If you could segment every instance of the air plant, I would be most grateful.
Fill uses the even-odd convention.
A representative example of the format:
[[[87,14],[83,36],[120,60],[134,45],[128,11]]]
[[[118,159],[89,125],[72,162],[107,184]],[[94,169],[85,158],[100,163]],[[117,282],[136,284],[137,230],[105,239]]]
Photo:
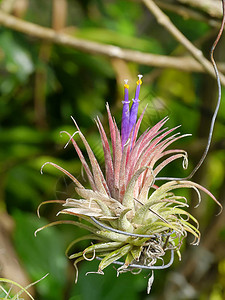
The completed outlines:
[[[72,179],[78,198],[69,198],[65,201],[55,201],[62,203],[63,208],[59,213],[79,217],[77,221],[68,221],[64,220],[49,224],[70,223],[87,230],[91,233],[72,242],[67,252],[71,251],[74,245],[82,240],[90,240],[90,245],[81,252],[69,254],[69,259],[75,259],[74,264],[78,275],[77,263],[83,260],[91,260],[97,258],[100,262],[96,273],[103,274],[103,270],[111,264],[118,264],[117,274],[138,269],[161,269],[169,267],[173,263],[174,251],[181,257],[180,248],[188,233],[192,234],[194,238],[193,244],[199,244],[200,234],[198,220],[187,211],[188,201],[185,197],[176,194],[176,189],[190,188],[195,190],[200,201],[201,197],[200,190],[208,194],[221,208],[221,205],[209,191],[200,185],[189,180],[169,180],[165,183],[155,185],[156,181],[160,181],[159,173],[170,163],[181,158],[185,169],[188,162],[187,153],[181,149],[168,149],[168,147],[176,141],[189,135],[176,132],[179,126],[171,129],[163,128],[168,119],[167,117],[158,122],[154,127],[148,128],[139,136],[139,130],[145,111],[145,109],[137,120],[140,88],[142,83],[142,75],[138,75],[137,87],[131,108],[129,108],[129,90],[128,81],[125,79],[121,130],[119,130],[115,120],[112,116],[108,104],[106,106],[110,132],[109,138],[98,116],[96,122],[101,139],[105,161],[104,173],[85,137],[74,119],[73,120],[77,131],[72,135],[65,131],[70,141],[73,145],[85,171],[91,188],[85,187],[70,173],[52,162],[45,163],[42,168],[47,164],[54,166]],[[89,159],[88,163],[75,140],[76,135],[80,138],[84,145]],[[164,264],[164,257],[168,251],[171,257],[169,264]],[[153,278],[153,274],[149,280],[148,289],[149,293]],[[55,202],[47,201],[43,203]]]
[[[193,244],[199,244],[200,234],[198,220],[187,211],[188,201],[184,196],[177,195],[177,190],[189,188],[194,189],[197,194],[200,203],[201,198],[200,191],[206,192],[222,209],[221,205],[217,200],[206,188],[190,180],[206,158],[210,145],[215,121],[221,101],[221,86],[218,71],[213,57],[213,53],[224,28],[225,16],[223,12],[223,21],[217,38],[211,50],[211,59],[215,72],[218,85],[218,99],[216,108],[212,118],[208,142],[204,152],[199,162],[190,175],[185,178],[159,177],[160,172],[170,163],[178,159],[183,159],[183,168],[187,169],[188,161],[186,150],[178,149],[168,149],[174,142],[189,135],[176,132],[179,126],[169,129],[163,127],[168,120],[167,116],[151,128],[147,128],[143,133],[139,135],[139,130],[145,111],[145,109],[137,120],[140,88],[142,83],[142,75],[138,75],[137,87],[131,108],[130,108],[128,80],[125,80],[121,130],[112,116],[108,104],[106,106],[108,117],[110,137],[106,133],[98,116],[96,122],[101,139],[105,161],[105,167],[103,172],[88,142],[74,119],[72,119],[76,127],[76,132],[72,135],[64,131],[69,137],[69,141],[73,144],[88,179],[90,187],[83,186],[81,182],[66,170],[51,162],[47,162],[42,166],[41,173],[45,164],[50,164],[64,173],[74,182],[77,199],[69,198],[64,201],[58,200],[44,201],[38,208],[38,216],[41,205],[48,203],[62,203],[63,208],[59,213],[78,217],[77,221],[65,220],[53,222],[37,230],[37,232],[49,226],[66,223],[85,229],[90,233],[74,240],[67,249],[67,254],[71,252],[75,244],[83,240],[90,240],[90,245],[82,251],[68,255],[70,259],[74,259],[74,264],[76,271],[76,282],[78,278],[78,269],[77,265],[80,261],[98,259],[100,262],[96,273],[103,274],[103,270],[111,264],[118,264],[117,275],[123,272],[146,269],[151,270],[168,268],[173,262],[175,251],[181,259],[180,248],[188,233],[194,236]],[[83,143],[86,150],[89,162],[85,158],[75,139],[77,135]],[[153,272],[149,279],[147,292],[150,293],[153,278]],[[164,258],[169,251],[171,260],[165,265]],[[224,13],[225,1],[222,0]]]

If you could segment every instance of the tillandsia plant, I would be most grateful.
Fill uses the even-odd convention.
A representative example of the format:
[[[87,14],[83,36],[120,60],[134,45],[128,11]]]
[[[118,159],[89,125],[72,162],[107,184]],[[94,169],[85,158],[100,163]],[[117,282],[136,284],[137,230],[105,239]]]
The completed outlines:
[[[54,166],[68,176],[74,183],[77,195],[77,199],[70,198],[65,201],[55,200],[44,202],[45,204],[55,202],[62,203],[63,208],[59,213],[78,217],[78,221],[64,220],[51,223],[37,230],[37,231],[56,224],[68,223],[85,229],[91,233],[74,240],[68,247],[67,253],[71,253],[74,245],[82,240],[90,240],[90,245],[81,252],[69,254],[69,258],[75,260],[74,264],[76,271],[76,282],[78,277],[78,262],[97,258],[100,262],[96,273],[103,274],[103,270],[111,264],[118,264],[117,275],[123,272],[146,269],[151,270],[168,268],[173,262],[175,251],[181,259],[180,247],[188,233],[194,236],[193,244],[197,245],[200,240],[200,234],[198,220],[187,211],[188,201],[185,197],[176,194],[176,189],[190,188],[195,190],[199,198],[199,203],[201,198],[200,191],[206,192],[222,209],[221,205],[209,191],[200,185],[189,180],[198,169],[206,157],[211,141],[214,124],[221,98],[221,88],[217,69],[213,57],[213,52],[223,30],[224,18],[217,40],[212,47],[211,58],[217,77],[219,92],[217,106],[212,119],[208,143],[199,163],[188,177],[184,178],[159,177],[159,173],[170,163],[178,159],[183,159],[183,167],[187,168],[187,153],[181,149],[168,149],[174,142],[187,136],[176,131],[179,126],[171,129],[163,128],[168,119],[164,118],[151,128],[147,128],[143,133],[139,135],[139,130],[145,111],[145,109],[138,118],[139,95],[142,82],[142,75],[138,75],[137,87],[131,108],[130,108],[128,80],[125,80],[121,130],[112,116],[108,104],[106,106],[108,117],[110,136],[107,135],[99,118],[95,119],[101,138],[105,161],[105,167],[103,172],[88,142],[74,119],[72,118],[76,127],[76,132],[72,135],[64,131],[69,137],[69,142],[72,142],[89,181],[90,187],[86,187],[67,171],[61,167],[51,162],[45,163],[42,168],[47,164]],[[79,136],[85,147],[89,161],[88,163],[80,148],[75,140],[75,136]],[[149,294],[153,280],[153,272],[148,282],[148,292]],[[170,261],[165,265],[164,256],[170,252]]]
[[[68,252],[77,241],[89,239],[91,244],[81,252],[70,254],[69,259],[75,259],[74,265],[77,271],[77,263],[83,260],[99,259],[100,261],[97,273],[102,274],[104,269],[111,264],[117,264],[121,265],[117,270],[118,274],[136,269],[162,269],[172,265],[175,250],[180,258],[180,247],[188,232],[194,236],[193,244],[198,244],[200,239],[199,225],[197,220],[184,209],[188,206],[188,201],[185,197],[176,195],[175,190],[182,188],[193,188],[197,193],[200,201],[199,189],[208,194],[217,204],[222,206],[211,193],[199,184],[186,180],[171,180],[160,185],[155,184],[161,170],[174,160],[183,159],[183,167],[187,168],[187,153],[180,149],[167,150],[171,144],[188,135],[186,134],[175,133],[178,127],[170,129],[162,128],[169,118],[163,119],[151,128],[146,129],[139,137],[138,133],[145,110],[137,120],[140,88],[142,83],[142,75],[139,75],[135,96],[130,110],[129,108],[128,83],[125,79],[121,131],[118,127],[110,112],[108,104],[106,106],[110,131],[110,140],[106,133],[99,118],[95,119],[101,138],[105,160],[105,172],[103,173],[97,160],[85,137],[74,120],[77,131],[72,135],[66,132],[78,155],[88,178],[91,188],[84,187],[75,177],[59,166],[51,162],[47,162],[60,170],[70,177],[75,185],[75,189],[79,197],[75,199],[70,198],[62,202],[64,209],[60,213],[78,216],[80,221],[60,221],[56,223],[71,223],[87,230],[92,233],[76,240],[69,246]],[[75,140],[75,135],[79,136],[85,146],[89,159],[90,167]],[[168,264],[164,264],[164,257],[167,252],[171,252],[171,259]],[[149,291],[153,279],[151,275],[149,282]],[[82,219],[91,224],[82,223]],[[161,265],[157,264],[160,259]]]

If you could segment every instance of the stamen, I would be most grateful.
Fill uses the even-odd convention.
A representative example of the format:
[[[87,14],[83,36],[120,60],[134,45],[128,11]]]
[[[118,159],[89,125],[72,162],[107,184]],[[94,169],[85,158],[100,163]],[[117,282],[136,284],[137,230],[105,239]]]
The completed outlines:
[[[138,85],[142,85],[142,81],[141,78],[143,78],[143,75],[138,75],[138,79],[139,78],[137,82],[135,83]]]
[[[129,89],[128,80],[129,79],[125,79],[124,82],[125,82],[124,87],[124,88]]]
[[[142,84],[142,80],[140,79],[144,76],[142,75],[138,75],[138,79],[139,78],[137,82],[136,81],[137,86],[135,96],[136,97],[132,100],[135,101],[139,101],[138,97],[139,99],[140,87]]]

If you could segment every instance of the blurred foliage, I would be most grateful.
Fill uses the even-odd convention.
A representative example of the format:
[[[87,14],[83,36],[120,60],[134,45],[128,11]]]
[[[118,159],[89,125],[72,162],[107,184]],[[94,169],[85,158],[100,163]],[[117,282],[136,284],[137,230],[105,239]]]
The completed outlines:
[[[16,223],[16,231],[14,236],[15,246],[29,273],[32,279],[33,280],[37,280],[45,274],[49,273],[48,277],[37,285],[37,291],[43,299],[62,299],[65,285],[66,285],[66,278],[67,260],[64,255],[65,243],[66,242],[62,235],[57,229],[52,227],[40,233],[35,238],[34,233],[37,228],[46,225],[46,222],[41,221],[34,217],[33,214],[28,214],[20,211],[16,211],[13,216]]]
[[[88,54],[66,47],[53,45],[1,27],[0,34],[0,213],[7,211],[15,223],[13,238],[14,247],[31,281],[38,280],[49,272],[49,276],[35,286],[37,299],[51,300],[56,299],[84,300],[89,299],[159,299],[168,286],[172,268],[175,273],[181,263],[175,262],[174,266],[169,270],[155,272],[155,280],[150,297],[146,295],[147,273],[137,275],[123,274],[116,278],[116,271],[112,269],[106,270],[104,277],[94,274],[84,275],[89,270],[97,271],[96,261],[81,263],[78,285],[74,285],[74,272],[72,264],[65,257],[64,252],[68,243],[84,233],[81,229],[62,226],[49,228],[39,233],[34,238],[34,231],[41,226],[57,219],[56,214],[59,208],[49,205],[41,208],[42,219],[37,219],[36,210],[40,202],[51,199],[66,199],[74,194],[74,186],[55,169],[49,166],[45,167],[43,176],[40,175],[40,167],[47,161],[55,162],[82,180],[81,166],[71,145],[63,149],[68,140],[66,135],[60,135],[60,131],[66,130],[72,134],[76,130],[70,116],[75,118],[101,163],[103,163],[103,154],[94,119],[98,115],[106,125],[105,103],[109,102],[113,114],[120,124],[121,102],[123,95],[123,83],[118,76],[118,71],[112,59]],[[216,88],[214,88],[211,99],[206,101],[204,93],[212,79],[202,74],[192,74],[170,69],[160,70],[154,80],[149,79],[156,69],[127,62],[121,73],[135,81],[129,85],[134,92],[136,75],[140,73],[144,75],[140,107],[148,106],[142,129],[153,125],[167,114],[170,118],[168,126],[182,125],[180,132],[194,135],[177,143],[177,148],[182,147],[190,151],[190,166],[188,170],[192,169],[203,150],[208,132],[210,118],[216,99]],[[172,53],[184,53],[183,49],[161,28],[143,5],[136,1],[118,0],[113,1],[91,0],[81,1],[69,0],[65,27],[73,35],[77,37],[145,52],[168,55]],[[225,102],[223,97],[222,105],[216,127],[212,149],[200,175],[194,180],[210,189],[218,198],[223,194],[225,176],[224,168],[225,158],[224,143],[225,121]],[[214,252],[215,267],[211,286],[196,287],[198,299],[224,300],[225,256]],[[206,37],[201,46],[205,53],[209,50],[207,36],[212,36],[212,31],[209,25],[197,20],[184,19],[176,14],[168,12],[169,17],[191,41],[197,42]],[[41,0],[35,1],[29,0],[23,19],[45,26],[51,27],[52,13],[52,1]],[[215,208],[204,196],[203,202],[196,212],[200,219],[201,229],[206,230],[208,225],[214,220]],[[179,163],[173,164],[166,169],[171,176],[186,176]],[[225,223],[215,233],[220,242],[220,247],[225,247]],[[192,299],[178,296],[174,293],[165,299]],[[190,249],[188,243],[183,250],[184,258]],[[223,52],[224,40],[217,51]],[[191,198],[195,199],[192,194],[186,194]],[[200,134],[202,126],[205,134]]]

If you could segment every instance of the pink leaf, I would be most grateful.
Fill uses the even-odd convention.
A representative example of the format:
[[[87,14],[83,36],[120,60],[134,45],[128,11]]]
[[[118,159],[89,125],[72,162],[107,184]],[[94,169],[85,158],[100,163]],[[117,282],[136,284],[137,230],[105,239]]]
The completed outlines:
[[[69,133],[65,131],[62,131],[62,132],[67,134],[70,138],[75,149],[82,164],[88,177],[89,183],[90,181],[91,186],[95,191],[96,189],[96,187],[94,181],[93,176],[87,163],[79,147],[75,141]]]
[[[105,161],[105,165],[106,181],[110,191],[111,195],[114,196],[114,172],[110,149],[109,145],[108,140],[103,127],[98,117],[96,123],[100,133],[103,147]]]

